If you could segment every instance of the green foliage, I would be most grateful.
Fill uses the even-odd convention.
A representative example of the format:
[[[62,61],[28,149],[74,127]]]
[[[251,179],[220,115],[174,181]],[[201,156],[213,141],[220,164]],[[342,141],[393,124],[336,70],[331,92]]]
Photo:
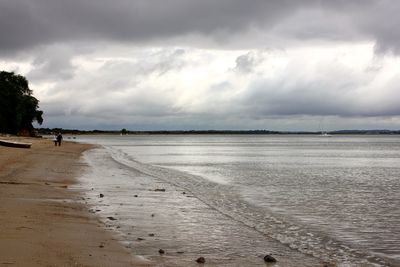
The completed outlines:
[[[124,127],[121,131],[122,136],[123,135],[126,135],[128,132]]]
[[[35,121],[42,125],[43,120],[42,116],[43,112],[37,109],[40,107],[38,106],[39,102],[36,98],[32,96],[32,90],[30,90],[27,79],[21,75],[17,75],[11,72],[0,71],[0,132],[4,133],[17,134],[24,132],[27,133],[32,133],[33,129],[32,122]]]

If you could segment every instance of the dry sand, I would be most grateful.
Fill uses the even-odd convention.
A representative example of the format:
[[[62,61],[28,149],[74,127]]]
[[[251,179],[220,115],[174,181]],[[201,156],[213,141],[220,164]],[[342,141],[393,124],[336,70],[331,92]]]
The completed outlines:
[[[148,266],[149,263],[137,257],[132,256],[104,227],[88,210],[89,209],[78,201],[81,197],[77,191],[67,189],[76,182],[75,177],[82,166],[79,160],[81,153],[92,146],[64,141],[61,147],[55,147],[51,140],[41,139],[36,139],[1,137],[1,139],[11,139],[17,141],[34,143],[31,149],[12,148],[0,146],[0,266]]]

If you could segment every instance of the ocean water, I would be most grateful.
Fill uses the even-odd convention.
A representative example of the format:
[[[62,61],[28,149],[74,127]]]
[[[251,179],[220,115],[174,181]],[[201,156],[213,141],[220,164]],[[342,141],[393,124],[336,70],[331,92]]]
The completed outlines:
[[[133,135],[129,136],[78,136],[76,141],[97,144],[102,146],[85,153],[84,161],[90,166],[84,176],[84,187],[90,189],[87,199],[104,218],[114,216],[117,222],[106,220],[110,227],[120,232],[126,241],[126,245],[139,254],[174,265],[189,266],[192,258],[201,253],[209,258],[218,266],[224,262],[229,266],[264,266],[259,259],[266,251],[287,260],[289,267],[291,259],[287,258],[291,251],[303,255],[311,255],[310,260],[305,256],[303,263],[310,266],[316,265],[312,258],[341,266],[400,266],[400,136],[336,136],[330,137],[290,135]],[[170,252],[162,257],[150,251],[156,245],[167,247]],[[104,194],[103,198],[96,197],[100,191]],[[174,244],[169,244],[172,237]]]

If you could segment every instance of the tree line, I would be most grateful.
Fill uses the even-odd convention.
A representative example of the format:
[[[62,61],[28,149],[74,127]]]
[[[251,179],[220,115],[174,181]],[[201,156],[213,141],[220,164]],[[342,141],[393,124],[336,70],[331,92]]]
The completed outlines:
[[[20,135],[34,135],[33,121],[37,121],[41,125],[43,121],[43,111],[39,110],[39,102],[36,98],[32,96],[32,91],[29,87],[28,80],[23,76],[15,74],[12,72],[0,71],[0,133],[4,133]]]

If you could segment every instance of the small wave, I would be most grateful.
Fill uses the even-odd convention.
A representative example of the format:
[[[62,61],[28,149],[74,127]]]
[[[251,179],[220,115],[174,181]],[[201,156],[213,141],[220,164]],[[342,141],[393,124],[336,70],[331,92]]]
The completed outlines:
[[[340,241],[328,236],[316,229],[311,228],[292,218],[281,216],[273,211],[266,208],[261,209],[244,200],[238,189],[235,185],[215,183],[203,177],[185,172],[166,167],[142,163],[121,150],[114,147],[105,147],[113,159],[121,164],[140,172],[181,188],[193,195],[211,208],[240,223],[247,227],[251,228],[263,235],[270,237],[284,244],[305,254],[311,255],[325,261],[334,262],[341,266],[391,266],[383,258],[364,251],[359,251],[354,249]]]

